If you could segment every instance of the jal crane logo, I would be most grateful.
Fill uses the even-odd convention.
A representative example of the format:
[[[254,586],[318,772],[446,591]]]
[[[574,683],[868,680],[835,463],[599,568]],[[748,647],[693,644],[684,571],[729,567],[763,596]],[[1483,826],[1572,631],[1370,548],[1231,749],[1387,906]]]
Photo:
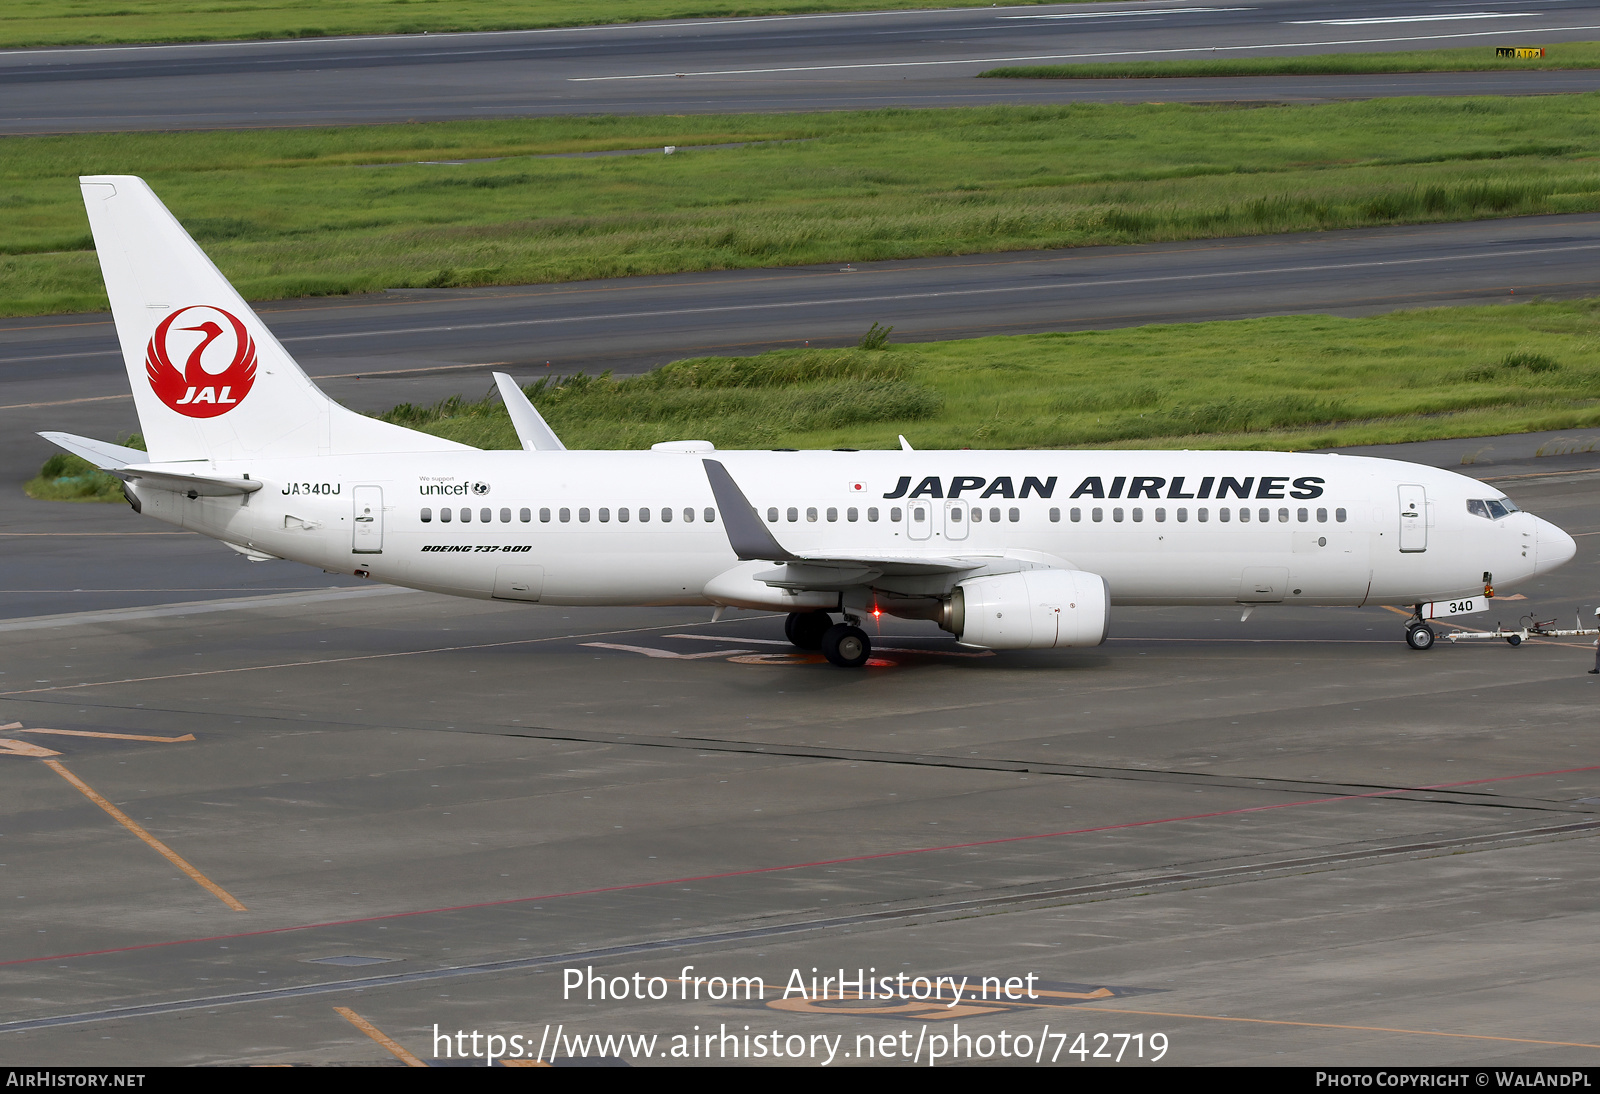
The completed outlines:
[[[183,415],[196,418],[220,416],[240,403],[253,387],[257,365],[256,345],[241,321],[230,313],[214,306],[185,306],[160,322],[147,348],[147,376],[152,389],[165,405]],[[173,352],[185,355],[181,369],[173,364]]]

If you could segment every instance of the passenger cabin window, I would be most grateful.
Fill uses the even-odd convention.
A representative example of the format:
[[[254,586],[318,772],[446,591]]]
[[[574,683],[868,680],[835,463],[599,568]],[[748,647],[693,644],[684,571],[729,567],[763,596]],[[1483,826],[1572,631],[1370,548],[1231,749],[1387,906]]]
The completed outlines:
[[[1069,517],[1072,523],[1077,523],[1081,522],[1082,516],[1082,509],[1075,507],[1069,511]]]
[[[551,520],[551,510],[548,508],[541,508],[539,511],[539,519],[541,523],[549,523]]]
[[[559,511],[559,520],[563,523],[570,522],[571,518],[571,510],[568,508],[561,508]]]
[[[661,518],[662,522],[672,522],[672,509],[663,507],[661,511]]]
[[[1309,511],[1305,508],[1299,508],[1297,511],[1297,520],[1301,523],[1306,523],[1309,519]]]
[[[1208,522],[1209,518],[1209,510],[1206,508],[1199,508],[1196,512],[1196,518],[1198,522]]]
[[[479,512],[479,521],[486,523],[492,522],[493,518],[493,511],[488,508],[482,508]]]
[[[809,507],[806,511],[806,518],[808,522],[817,522],[818,518],[818,510],[814,507]]]
[[[432,509],[427,507],[421,509],[420,518],[422,522],[427,523],[431,522],[433,518]]]
[[[830,507],[827,509],[826,516],[828,522],[838,522],[838,509],[834,507]]]
[[[1335,516],[1336,522],[1342,523],[1347,521],[1347,514],[1345,508],[1339,508],[1335,510]]]
[[[1058,508],[1051,508],[1049,511],[1049,520],[1053,523],[1059,523],[1061,519],[1061,510]]]
[[[589,509],[585,507],[580,507],[578,511],[578,516],[579,522],[586,523],[590,521],[591,513]]]
[[[509,523],[511,520],[511,510],[508,508],[502,508],[500,511],[500,521],[503,523]]]
[[[706,507],[703,513],[703,520],[707,523],[714,523],[716,519],[716,510],[711,507]]]
[[[1218,520],[1221,522],[1228,522],[1231,518],[1231,510],[1225,507],[1218,510]]]
[[[877,522],[879,519],[879,510],[875,507],[869,507],[867,510],[867,518],[868,522]]]
[[[1091,510],[1091,517],[1092,521],[1098,523],[1103,521],[1104,517],[1104,509],[1096,507]]]
[[[788,507],[786,514],[787,521],[792,523],[798,521],[799,517],[799,512],[797,507]]]
[[[1286,508],[1280,508],[1278,511],[1278,521],[1281,523],[1285,523],[1289,521],[1289,510]],[[1304,520],[1304,510],[1301,510],[1302,515],[1301,519]]]
[[[472,519],[472,510],[469,508],[462,507],[459,512],[460,520],[463,522],[470,522]]]
[[[897,507],[892,507],[889,511],[889,520],[894,523],[898,524],[903,518],[903,514],[901,508]],[[869,519],[876,519],[870,517],[871,511],[869,509]]]
[[[1157,508],[1154,512],[1154,519],[1158,522],[1165,522],[1167,511],[1163,508]]]
[[[779,520],[779,510],[775,507],[769,507],[767,511],[767,520],[774,523]]]
[[[982,522],[983,516],[983,510],[975,505],[970,512],[970,521],[976,523]]]
[[[1326,523],[1328,518],[1328,510],[1325,508],[1318,508],[1316,511],[1316,518],[1318,523]]]
[[[989,521],[997,523],[1001,521],[1000,508],[991,508],[989,511]]]
[[[685,508],[683,511],[683,520],[686,522],[693,522],[695,518],[695,511],[691,508]]]
[[[853,523],[859,521],[859,509],[855,507],[851,507],[846,510],[846,521]]]
[[[441,508],[439,516],[441,522],[446,523],[450,522],[452,519],[452,511],[448,508]]]
[[[625,507],[618,509],[617,514],[618,521],[624,523],[628,522],[630,518],[630,510]]]
[[[530,508],[521,508],[519,511],[519,518],[520,522],[525,523],[531,522],[532,516]]]
[[[609,508],[603,507],[598,509],[598,520],[602,523],[606,523],[610,522],[611,512]]]
[[[638,512],[638,520],[642,523],[649,522],[651,515],[650,509],[646,507],[641,507]]]

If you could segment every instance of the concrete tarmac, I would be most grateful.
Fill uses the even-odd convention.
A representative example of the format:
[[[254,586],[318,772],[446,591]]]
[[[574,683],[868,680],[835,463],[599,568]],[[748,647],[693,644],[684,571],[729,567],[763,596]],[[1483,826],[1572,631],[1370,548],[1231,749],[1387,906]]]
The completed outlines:
[[[31,503],[8,491],[0,507],[6,590],[0,608],[0,737],[4,743],[0,1059],[18,1064],[348,1063],[455,1062],[476,1033],[523,1037],[522,1052],[663,1065],[755,1049],[745,1030],[804,1062],[884,1063],[977,1036],[965,1064],[1028,1036],[1028,1055],[1076,1065],[1072,1045],[1170,1064],[1583,1064],[1593,1060],[1595,852],[1600,766],[1593,735],[1593,648],[1578,640],[1405,648],[1398,616],[1382,609],[1273,609],[1120,609],[1103,648],[983,655],[915,624],[885,624],[871,668],[845,672],[788,648],[776,617],[676,609],[582,609],[471,602],[357,584],[286,563],[257,563],[114,506]],[[1578,559],[1467,622],[1588,616],[1599,598],[1597,431],[1398,446],[1383,452],[1471,472],[1578,536]],[[1035,999],[783,999],[796,969],[809,989],[823,975],[1016,977]],[[620,1001],[563,989],[591,971],[670,996]],[[765,998],[730,1000],[716,977],[762,977]],[[654,1034],[654,1046],[571,1039]]]
[[[1062,5],[702,20],[519,32],[0,51],[0,134],[351,124],[566,114],[658,114],[828,110],[1087,101],[1311,101],[1403,95],[1546,94],[1600,89],[1598,72],[1513,72],[1194,80],[1062,81],[976,80],[981,71],[1007,64],[1266,56],[1315,53],[1540,44],[1593,40],[1600,32],[1600,6],[1592,0],[1557,0],[1532,6],[1496,2],[1441,13],[1435,4],[1272,0],[1246,6],[1165,4]]]

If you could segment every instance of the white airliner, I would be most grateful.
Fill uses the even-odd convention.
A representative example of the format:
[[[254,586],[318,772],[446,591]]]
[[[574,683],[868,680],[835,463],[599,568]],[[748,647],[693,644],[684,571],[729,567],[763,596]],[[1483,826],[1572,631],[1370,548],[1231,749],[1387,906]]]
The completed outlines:
[[[219,539],[251,559],[285,559],[386,583],[461,596],[564,605],[709,605],[788,611],[788,638],[844,667],[865,664],[871,649],[862,622],[879,614],[933,621],[969,646],[1006,649],[1096,646],[1105,640],[1111,605],[1416,605],[1406,637],[1419,650],[1434,642],[1420,605],[1485,596],[1487,584],[1507,588],[1572,559],[1574,539],[1475,480],[1437,469],[1381,459],[1263,452],[1091,451],[911,451],[757,451],[717,452],[705,441],[664,442],[647,451],[567,451],[509,377],[495,377],[525,450],[487,452],[365,417],[335,404],[315,386],[140,178],[100,175],[80,180],[148,453],[60,432],[42,435],[123,479],[129,503],[142,514]]]

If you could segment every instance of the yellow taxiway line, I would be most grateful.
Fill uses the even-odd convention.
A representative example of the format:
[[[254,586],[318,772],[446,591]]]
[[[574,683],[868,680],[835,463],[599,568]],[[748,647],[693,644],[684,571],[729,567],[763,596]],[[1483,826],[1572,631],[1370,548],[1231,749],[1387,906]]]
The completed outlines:
[[[334,1010],[363,1033],[398,1058],[409,1067],[428,1067],[425,1063],[378,1029],[371,1023],[349,1008],[335,1006]]]
[[[136,823],[123,812],[76,776],[57,760],[45,758],[41,761],[53,770],[101,808],[115,820],[164,857],[194,881],[235,911],[247,911],[247,907],[191,865],[170,848]]]

